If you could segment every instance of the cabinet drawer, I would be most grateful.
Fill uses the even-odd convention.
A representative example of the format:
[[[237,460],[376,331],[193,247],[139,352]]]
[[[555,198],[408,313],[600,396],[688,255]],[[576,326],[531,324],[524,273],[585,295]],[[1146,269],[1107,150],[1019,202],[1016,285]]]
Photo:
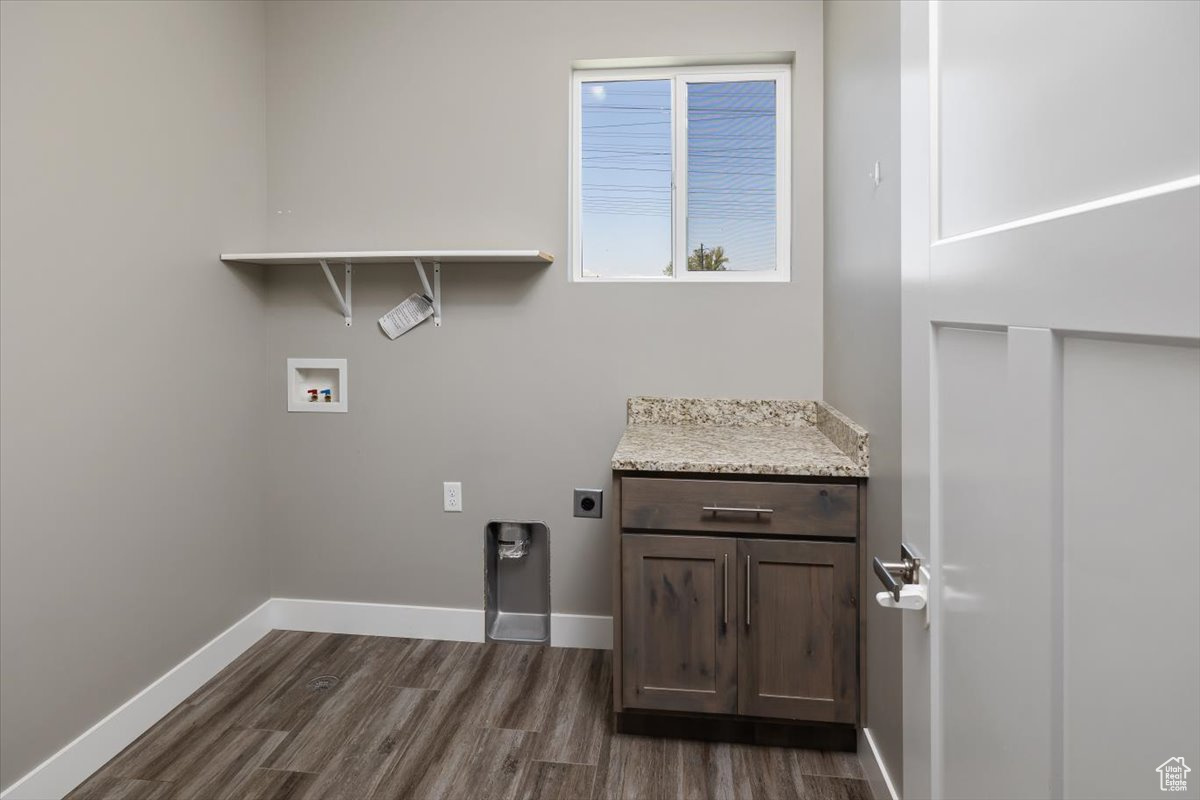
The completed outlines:
[[[689,531],[721,533],[748,533],[758,535],[799,535],[854,539],[857,531],[857,486],[849,484],[814,484],[657,478],[623,478],[621,484],[621,524],[624,529]]]

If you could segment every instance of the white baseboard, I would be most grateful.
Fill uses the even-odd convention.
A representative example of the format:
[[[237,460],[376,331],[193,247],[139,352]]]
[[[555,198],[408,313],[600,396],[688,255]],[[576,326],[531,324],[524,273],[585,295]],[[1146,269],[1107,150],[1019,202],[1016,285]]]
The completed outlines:
[[[333,633],[477,642],[484,642],[484,610],[472,609],[282,598],[271,600],[270,614],[271,626],[277,629]],[[557,647],[607,649],[612,647],[612,617],[555,613],[551,615],[551,645]]]
[[[270,604],[271,626],[276,629],[331,633],[478,642],[484,641],[484,614],[483,610],[339,601],[330,601],[284,598],[274,598]]]
[[[272,598],[230,627],[1,793],[0,800],[48,800],[66,795],[272,629],[478,642],[484,641],[484,614],[483,610],[283,598]],[[612,649],[612,617],[566,614],[551,614],[552,647]]]
[[[0,800],[46,800],[63,797],[111,759],[159,720],[270,631],[268,612],[271,601],[268,600],[205,645],[90,728],[26,775],[0,793]]]
[[[900,797],[875,743],[869,728],[864,728],[860,730],[858,751],[874,800],[900,800]]]
[[[611,616],[601,616],[551,613],[551,642],[554,647],[598,649],[612,649],[612,632],[613,628]]]

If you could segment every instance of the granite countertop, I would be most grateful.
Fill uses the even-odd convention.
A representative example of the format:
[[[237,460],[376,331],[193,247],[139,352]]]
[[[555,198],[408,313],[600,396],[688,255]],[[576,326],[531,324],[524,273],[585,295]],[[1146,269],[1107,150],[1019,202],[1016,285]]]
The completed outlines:
[[[869,473],[869,447],[867,431],[823,401],[801,400],[755,400],[635,397],[627,402],[627,427],[612,457],[613,470],[810,476],[867,477]]]

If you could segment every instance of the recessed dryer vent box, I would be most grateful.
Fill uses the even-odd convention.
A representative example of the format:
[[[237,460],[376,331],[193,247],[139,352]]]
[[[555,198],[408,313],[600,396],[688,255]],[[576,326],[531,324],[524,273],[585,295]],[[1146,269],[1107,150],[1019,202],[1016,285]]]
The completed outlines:
[[[549,530],[543,522],[492,520],[485,527],[485,641],[514,642],[528,644],[550,644],[550,555],[548,543]]]
[[[347,359],[288,358],[287,363],[287,407],[289,412],[346,412],[348,408]]]

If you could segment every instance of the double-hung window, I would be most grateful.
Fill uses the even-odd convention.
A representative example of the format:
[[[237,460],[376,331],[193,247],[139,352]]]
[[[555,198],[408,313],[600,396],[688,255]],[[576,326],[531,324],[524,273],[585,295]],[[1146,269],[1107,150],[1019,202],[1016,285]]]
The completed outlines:
[[[577,70],[572,81],[571,203],[572,279],[578,281],[788,281],[790,273],[790,68],[760,65],[744,67],[602,70]]]

